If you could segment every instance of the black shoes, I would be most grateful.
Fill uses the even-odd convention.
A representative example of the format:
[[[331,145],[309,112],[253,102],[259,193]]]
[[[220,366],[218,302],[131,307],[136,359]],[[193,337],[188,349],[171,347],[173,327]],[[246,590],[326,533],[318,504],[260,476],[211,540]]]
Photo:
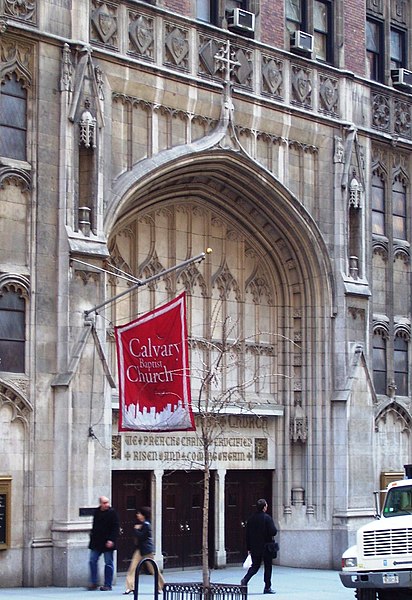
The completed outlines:
[[[112,587],[110,586],[102,586],[98,589],[100,589],[100,591],[111,591],[112,589]]]
[[[275,594],[276,592],[271,588],[265,588],[263,592],[265,594]]]

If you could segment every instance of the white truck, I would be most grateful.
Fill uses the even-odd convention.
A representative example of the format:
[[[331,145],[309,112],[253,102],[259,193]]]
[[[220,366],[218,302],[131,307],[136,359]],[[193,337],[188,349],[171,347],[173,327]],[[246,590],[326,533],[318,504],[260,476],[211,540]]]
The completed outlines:
[[[386,490],[386,495],[382,512],[379,513],[379,502],[377,498],[377,519],[361,527],[357,532],[357,543],[345,551],[342,557],[342,570],[339,574],[343,586],[355,589],[355,597],[359,600],[412,600],[412,479],[403,479],[389,484]],[[411,477],[412,465],[405,465],[406,477]]]

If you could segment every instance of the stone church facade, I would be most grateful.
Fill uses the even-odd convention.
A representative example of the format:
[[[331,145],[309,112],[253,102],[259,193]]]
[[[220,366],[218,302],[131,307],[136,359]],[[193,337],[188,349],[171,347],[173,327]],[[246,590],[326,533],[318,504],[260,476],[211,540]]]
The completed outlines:
[[[353,542],[355,529],[373,514],[372,492],[411,460],[411,304],[410,255],[411,225],[411,51],[407,44],[412,15],[409,1],[269,0],[152,0],[1,0],[0,11],[0,563],[2,586],[77,585],[86,583],[90,511],[101,494],[110,496],[123,522],[117,558],[118,570],[126,570],[131,551],[129,530],[138,504],[151,504],[158,562],[164,568],[200,565],[202,501],[201,446],[197,432],[119,433],[116,353],[113,329],[186,291],[192,394],[198,424],[204,407],[202,368],[212,363],[224,339],[232,348],[209,394],[230,393],[219,413],[221,432],[214,445],[211,478],[209,550],[211,567],[243,562],[243,525],[258,496],[266,496],[279,530],[279,564],[338,569],[342,551]],[[203,259],[136,289],[135,285],[209,249],[214,250]]]

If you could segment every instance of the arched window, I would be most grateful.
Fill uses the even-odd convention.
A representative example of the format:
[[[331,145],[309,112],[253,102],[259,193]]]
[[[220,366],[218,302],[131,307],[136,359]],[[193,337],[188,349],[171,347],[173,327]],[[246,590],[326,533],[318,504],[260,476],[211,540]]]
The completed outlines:
[[[403,335],[396,335],[394,342],[394,379],[396,387],[396,396],[408,396],[408,340]]]
[[[407,238],[406,199],[406,189],[403,181],[398,178],[393,182],[392,193],[392,202],[393,230],[393,237],[399,239],[405,240]]]
[[[375,172],[372,177],[372,233],[376,234],[385,235],[385,188],[383,179]]]
[[[25,373],[25,301],[20,291],[15,291],[11,286],[0,291],[0,371],[19,373]]]
[[[27,93],[22,84],[17,78],[15,74],[13,74],[1,83],[0,104],[0,156],[25,161],[27,156],[26,151],[27,123]]]
[[[379,330],[374,332],[373,341],[373,378],[376,394],[387,394],[387,368],[386,345],[386,339],[384,333]]]

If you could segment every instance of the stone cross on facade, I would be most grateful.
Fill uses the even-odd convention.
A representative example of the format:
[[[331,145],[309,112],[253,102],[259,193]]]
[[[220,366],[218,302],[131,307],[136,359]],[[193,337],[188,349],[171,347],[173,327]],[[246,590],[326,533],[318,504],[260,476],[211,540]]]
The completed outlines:
[[[241,64],[236,58],[236,51],[232,48],[230,44],[230,40],[228,40],[221,44],[219,51],[214,57],[217,62],[217,71],[222,72],[223,78],[225,81],[226,85],[230,84],[231,78],[233,71],[236,66],[240,66]]]

